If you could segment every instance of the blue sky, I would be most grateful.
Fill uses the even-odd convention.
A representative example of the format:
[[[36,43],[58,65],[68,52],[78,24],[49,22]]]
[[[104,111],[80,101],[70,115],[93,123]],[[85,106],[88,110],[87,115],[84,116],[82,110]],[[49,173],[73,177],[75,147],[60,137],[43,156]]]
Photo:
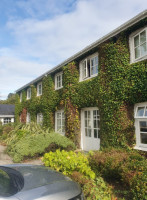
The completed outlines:
[[[0,99],[5,99],[9,93],[12,93],[19,88],[42,74],[82,49],[96,40],[108,33],[147,8],[147,0],[0,0]]]

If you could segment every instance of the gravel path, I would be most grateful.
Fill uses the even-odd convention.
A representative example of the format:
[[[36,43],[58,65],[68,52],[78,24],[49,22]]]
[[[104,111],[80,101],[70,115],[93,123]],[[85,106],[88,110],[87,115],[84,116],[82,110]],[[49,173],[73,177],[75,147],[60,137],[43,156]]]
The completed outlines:
[[[6,146],[0,144],[0,165],[14,164],[13,163],[12,158],[7,154],[5,152]],[[42,159],[36,159],[34,160],[27,160],[22,163],[28,164],[41,165],[43,164],[41,160]]]

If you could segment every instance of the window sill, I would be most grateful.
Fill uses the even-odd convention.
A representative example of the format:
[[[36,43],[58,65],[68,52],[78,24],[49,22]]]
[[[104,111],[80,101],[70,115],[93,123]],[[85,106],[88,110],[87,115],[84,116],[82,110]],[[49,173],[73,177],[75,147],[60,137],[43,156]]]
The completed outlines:
[[[93,78],[97,76],[98,76],[98,74],[94,74],[96,75],[93,75],[87,78],[80,80],[79,82],[85,81]]]
[[[139,62],[147,59],[147,55],[146,55],[142,57],[137,59],[133,59],[130,63],[131,64]]]
[[[143,151],[147,151],[147,147],[143,147],[135,146],[134,149]]]
[[[63,88],[63,86],[59,88],[55,88],[55,90],[59,90]]]

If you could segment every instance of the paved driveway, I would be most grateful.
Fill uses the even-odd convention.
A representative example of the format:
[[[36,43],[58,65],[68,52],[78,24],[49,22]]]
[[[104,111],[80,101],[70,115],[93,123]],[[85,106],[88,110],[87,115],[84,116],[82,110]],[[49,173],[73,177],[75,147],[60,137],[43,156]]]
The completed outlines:
[[[12,158],[5,153],[6,146],[4,146],[0,144],[0,165],[12,164],[13,163]],[[42,165],[43,164],[41,160],[42,159],[34,159],[36,160],[31,160],[27,161],[29,160],[23,162],[23,163],[28,164]]]

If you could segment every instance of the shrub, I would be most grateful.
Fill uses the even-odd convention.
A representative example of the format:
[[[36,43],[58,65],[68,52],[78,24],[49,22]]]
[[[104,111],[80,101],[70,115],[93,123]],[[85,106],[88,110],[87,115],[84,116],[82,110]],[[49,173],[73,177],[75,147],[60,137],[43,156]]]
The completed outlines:
[[[103,179],[104,178],[99,177],[94,180],[90,179],[89,179],[81,174],[82,173],[77,172],[73,172],[71,176],[72,179],[79,183],[82,188],[82,189],[84,193],[85,199],[90,200],[98,200],[103,199],[108,200],[112,200],[112,193],[111,188],[107,186]]]
[[[110,150],[110,148],[108,152],[107,150],[103,152],[101,152],[101,151],[90,154],[89,159],[90,165],[91,167],[97,175],[101,175],[102,176],[107,180],[117,180],[130,190],[130,195],[132,199],[140,199],[144,200],[146,195],[147,187],[146,189],[147,176],[146,171],[147,173],[147,162],[144,157],[138,154],[135,150],[133,151],[127,152],[123,150],[114,149]]]
[[[93,179],[95,178],[95,174],[91,169],[89,165],[89,163],[86,155],[85,155],[80,152],[76,153],[72,151],[66,152],[68,151],[61,150],[63,151],[58,150],[55,152],[50,152],[45,154],[43,158],[43,161],[46,167],[47,166],[51,167],[51,168],[61,172],[66,175],[70,175],[75,171],[77,171],[81,173],[85,176],[90,178]]]
[[[54,145],[56,148],[65,149],[75,149],[75,146],[72,141],[65,137],[57,133],[43,133],[34,135],[30,135],[23,130],[19,130],[19,133],[17,139],[11,141],[7,147],[7,150],[8,154],[12,156],[14,162],[19,162],[25,159],[26,158],[31,158],[35,156],[40,156],[49,151],[50,150],[50,146]],[[19,136],[21,138],[18,140]]]

